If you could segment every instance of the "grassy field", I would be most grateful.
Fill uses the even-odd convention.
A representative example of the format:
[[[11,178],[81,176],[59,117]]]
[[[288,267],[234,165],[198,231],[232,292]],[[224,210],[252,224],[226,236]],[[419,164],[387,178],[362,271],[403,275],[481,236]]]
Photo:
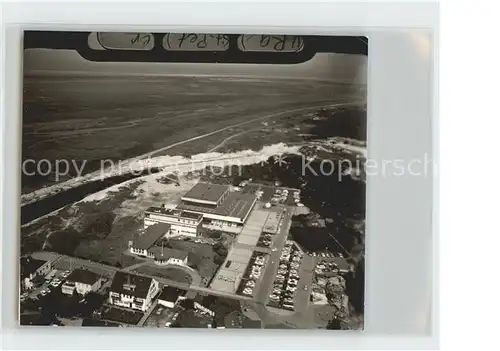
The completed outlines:
[[[175,143],[232,125],[292,109],[346,100],[345,86],[321,82],[298,80],[217,80],[205,77],[162,77],[156,78],[124,77],[116,78],[82,77],[28,77],[24,82],[23,131],[22,159],[74,160],[79,163],[86,161],[85,172],[99,168],[100,160],[111,159],[115,160],[131,158]],[[23,177],[23,193],[52,182],[52,175],[44,177]],[[190,149],[191,153],[205,152],[216,140],[207,138],[207,142]],[[224,139],[232,131],[228,131],[214,138]],[[163,152],[169,154],[175,154],[175,149]]]
[[[172,268],[168,268],[149,266],[142,266],[134,270],[134,272],[148,275],[152,275],[179,282],[186,283],[190,284],[192,280],[190,275],[184,271],[180,269]]]

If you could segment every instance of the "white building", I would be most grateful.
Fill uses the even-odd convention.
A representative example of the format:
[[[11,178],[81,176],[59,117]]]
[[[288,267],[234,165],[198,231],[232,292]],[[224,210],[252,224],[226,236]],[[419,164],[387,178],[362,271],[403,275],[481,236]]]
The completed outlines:
[[[178,250],[162,247],[154,247],[147,251],[153,255],[155,263],[159,265],[166,265],[173,264],[183,266],[188,266],[188,253],[184,251]]]
[[[51,262],[42,260],[35,259],[31,257],[26,257],[21,259],[21,272],[22,284],[24,289],[31,289],[34,285],[33,280],[37,277],[41,277],[45,275],[50,272],[51,268]]]
[[[171,225],[166,223],[156,223],[156,224],[148,226],[142,234],[135,240],[131,242],[129,249],[131,253],[145,257],[153,258],[154,256],[151,252],[147,252],[154,246],[156,242],[163,238],[167,236],[170,230]]]
[[[64,294],[69,295],[73,295],[75,290],[76,290],[76,283],[73,281],[65,281],[61,286],[61,292]]]
[[[168,209],[157,207],[150,207],[145,211],[144,222],[144,228],[146,229],[151,226],[160,223],[170,224],[170,227],[167,236],[178,236],[182,235],[194,237],[198,235],[203,218],[204,217],[200,214],[173,209]]]
[[[138,310],[145,312],[152,304],[153,300],[160,290],[158,281],[152,278],[137,275],[121,271],[115,273],[109,292],[108,302],[113,305]]]
[[[61,291],[66,294],[71,295],[76,291],[79,295],[86,295],[92,291],[94,292],[100,289],[102,281],[100,276],[88,270],[84,269],[75,269],[67,278],[65,283],[61,286]]]
[[[158,298],[158,304],[168,308],[174,308],[176,304],[180,301],[185,299],[186,297],[185,296],[187,292],[186,290],[179,289],[174,287],[166,286],[165,286],[162,291]]]

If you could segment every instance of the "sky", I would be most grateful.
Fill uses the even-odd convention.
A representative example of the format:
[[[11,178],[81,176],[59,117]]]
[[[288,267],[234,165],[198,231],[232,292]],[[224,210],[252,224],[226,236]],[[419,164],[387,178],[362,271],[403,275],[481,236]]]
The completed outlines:
[[[306,78],[339,81],[351,81],[366,84],[367,56],[320,53],[307,62],[293,65],[239,64],[153,63],[93,62],[85,60],[75,50],[29,49],[24,52],[24,72],[31,75],[39,73],[49,74],[53,73],[66,74],[76,73],[97,74],[102,73],[119,75],[126,74],[168,75],[168,74],[203,75],[243,76],[257,77]]]

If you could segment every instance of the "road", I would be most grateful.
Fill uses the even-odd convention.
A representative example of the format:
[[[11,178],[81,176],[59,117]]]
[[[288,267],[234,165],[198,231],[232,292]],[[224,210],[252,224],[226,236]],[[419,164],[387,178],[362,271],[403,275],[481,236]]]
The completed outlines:
[[[155,299],[151,305],[148,309],[144,314],[140,320],[137,324],[138,327],[142,327],[153,311],[156,307],[158,303],[158,299]]]
[[[207,153],[214,152],[219,148],[223,146],[228,141],[236,137],[252,131],[253,130],[248,130],[240,132],[239,132],[232,135],[228,137],[223,140],[217,145],[211,148],[206,151]],[[257,129],[252,129],[255,130]]]
[[[86,268],[98,274],[109,278],[113,277],[116,272],[122,270],[121,268],[103,264],[84,259],[76,258],[51,252],[36,252],[32,254],[33,258],[52,261],[53,269],[64,270],[69,270],[77,268]],[[179,288],[198,293],[206,294],[245,301],[253,300],[252,298],[231,293],[227,293],[200,286],[194,284],[200,284],[201,279],[195,279],[189,284],[175,281],[157,276],[140,273],[134,273],[141,276],[153,278],[161,284]]]

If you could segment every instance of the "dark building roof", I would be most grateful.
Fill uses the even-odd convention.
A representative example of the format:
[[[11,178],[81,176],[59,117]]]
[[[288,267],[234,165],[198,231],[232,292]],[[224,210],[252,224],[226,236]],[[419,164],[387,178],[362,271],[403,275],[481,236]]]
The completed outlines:
[[[132,246],[138,249],[146,250],[152,247],[155,243],[158,240],[167,233],[170,229],[171,225],[166,223],[156,223],[156,224],[149,226],[142,235],[137,238],[134,242]]]
[[[82,269],[76,269],[71,272],[71,274],[67,277],[67,281],[83,283],[85,284],[92,285],[100,278],[100,276],[88,270]]]
[[[219,201],[222,196],[229,190],[229,186],[225,185],[205,183],[200,182],[195,185],[189,192],[185,194],[182,198],[187,198],[195,200],[200,200],[204,201],[215,202]]]
[[[156,260],[167,260],[170,258],[175,258],[183,260],[187,258],[188,257],[188,253],[184,251],[172,249],[166,247],[162,247],[156,246],[149,250],[154,256]]]
[[[246,194],[239,192],[232,192],[227,195],[225,200],[216,208],[209,208],[204,206],[200,206],[194,205],[184,202],[177,206],[178,209],[189,211],[194,211],[202,213],[213,214],[230,217],[234,217],[243,220],[251,210],[256,199],[255,195],[251,194]]]
[[[180,216],[182,218],[190,219],[201,220],[203,216],[202,214],[195,213],[183,211],[182,212]]]
[[[127,295],[140,298],[146,298],[152,281],[152,278],[137,275],[121,271],[115,273],[111,286],[110,291],[115,293]]]
[[[187,292],[186,290],[173,287],[169,286],[165,286],[162,291],[158,298],[161,300],[170,302],[175,303],[180,296],[184,296]]]
[[[48,262],[48,261],[41,260],[35,259],[31,257],[27,257],[27,258],[21,260],[21,274],[22,278],[27,277],[31,274],[35,273],[39,268]]]

